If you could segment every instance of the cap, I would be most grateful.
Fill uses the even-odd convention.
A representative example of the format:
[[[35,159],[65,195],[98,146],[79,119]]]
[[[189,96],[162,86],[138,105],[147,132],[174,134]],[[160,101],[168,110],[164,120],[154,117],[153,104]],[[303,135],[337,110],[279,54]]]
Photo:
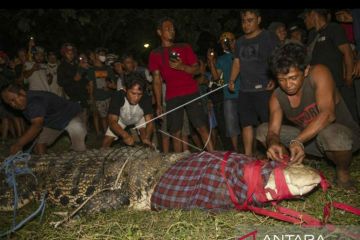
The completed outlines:
[[[220,42],[224,40],[224,39],[235,40],[235,35],[233,33],[229,32],[224,32],[220,35],[219,42]]]
[[[271,22],[268,28],[269,31],[274,32],[281,26],[285,27],[285,24],[281,22]]]

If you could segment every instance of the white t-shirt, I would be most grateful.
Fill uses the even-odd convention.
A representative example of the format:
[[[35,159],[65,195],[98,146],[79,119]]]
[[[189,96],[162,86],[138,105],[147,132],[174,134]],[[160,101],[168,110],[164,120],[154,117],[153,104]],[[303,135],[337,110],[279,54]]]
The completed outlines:
[[[50,91],[50,87],[47,80],[47,66],[44,64],[40,64],[40,69],[36,71],[33,72],[31,76],[26,79],[29,83],[29,90],[35,90],[46,91]],[[25,71],[31,70],[35,63],[27,61],[24,66]]]

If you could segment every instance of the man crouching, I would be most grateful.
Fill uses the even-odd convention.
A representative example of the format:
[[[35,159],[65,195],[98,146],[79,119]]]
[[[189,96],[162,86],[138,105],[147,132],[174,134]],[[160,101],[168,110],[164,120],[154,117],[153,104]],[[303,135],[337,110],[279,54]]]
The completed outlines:
[[[348,190],[356,190],[354,183],[350,179],[350,166],[352,158],[352,153],[359,149],[360,139],[360,128],[353,119],[344,101],[336,88],[332,75],[328,68],[322,64],[310,66],[305,62],[306,54],[305,48],[299,44],[289,43],[274,51],[270,63],[272,72],[277,78],[279,85],[270,98],[270,119],[269,124],[262,124],[257,130],[257,139],[267,146],[267,156],[271,159],[281,161],[286,151],[285,146],[289,148],[290,154],[290,164],[301,163],[305,157],[305,153],[320,157],[326,157],[336,164],[337,185]],[[282,125],[283,115],[296,126]]]
[[[119,91],[113,94],[111,98],[108,115],[109,126],[106,132],[102,145],[102,147],[110,147],[113,141],[117,139],[119,135],[125,144],[130,145],[134,145],[134,137],[125,130],[126,127],[130,125],[134,125],[139,128],[140,136],[142,142],[147,145],[152,146],[152,142],[150,141],[153,130],[153,122],[145,123],[152,119],[153,114],[151,97],[144,93],[145,85],[145,80],[140,77],[142,76],[136,73],[128,74],[125,80],[125,89]]]

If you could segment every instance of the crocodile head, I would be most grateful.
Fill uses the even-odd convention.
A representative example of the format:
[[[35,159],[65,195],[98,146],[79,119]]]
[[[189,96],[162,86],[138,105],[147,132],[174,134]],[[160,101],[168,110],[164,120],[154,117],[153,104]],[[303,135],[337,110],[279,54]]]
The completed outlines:
[[[310,167],[301,164],[299,165],[291,165],[287,166],[284,170],[284,174],[285,180],[290,192],[294,196],[301,196],[310,192],[320,183],[321,179],[320,174],[314,169]],[[264,189],[271,189],[278,193],[277,187],[275,181],[274,170],[272,172]],[[267,200],[275,200],[268,191],[266,194]]]

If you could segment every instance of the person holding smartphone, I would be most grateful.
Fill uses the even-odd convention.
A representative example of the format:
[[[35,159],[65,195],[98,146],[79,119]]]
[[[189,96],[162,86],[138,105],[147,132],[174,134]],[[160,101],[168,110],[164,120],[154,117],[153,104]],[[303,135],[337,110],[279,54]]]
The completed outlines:
[[[194,74],[199,73],[198,59],[190,45],[185,43],[174,43],[175,33],[174,21],[166,16],[160,20],[157,26],[157,33],[161,40],[161,47],[153,50],[150,54],[148,68],[153,76],[153,86],[156,103],[156,111],[158,115],[163,114],[161,95],[162,97],[162,79],[164,79],[166,86],[165,103],[166,101],[166,111],[171,111],[179,106],[187,103],[200,96],[197,82],[193,77]],[[173,142],[175,152],[182,152],[182,143],[175,139],[180,139],[183,122],[178,120],[183,118],[185,109],[191,123],[199,133],[204,144],[208,140],[209,132],[207,125],[207,117],[202,110],[202,106],[201,99],[186,105],[178,110],[174,111],[167,115],[168,132],[175,138]],[[210,139],[206,147],[209,152],[214,150],[212,141]]]

